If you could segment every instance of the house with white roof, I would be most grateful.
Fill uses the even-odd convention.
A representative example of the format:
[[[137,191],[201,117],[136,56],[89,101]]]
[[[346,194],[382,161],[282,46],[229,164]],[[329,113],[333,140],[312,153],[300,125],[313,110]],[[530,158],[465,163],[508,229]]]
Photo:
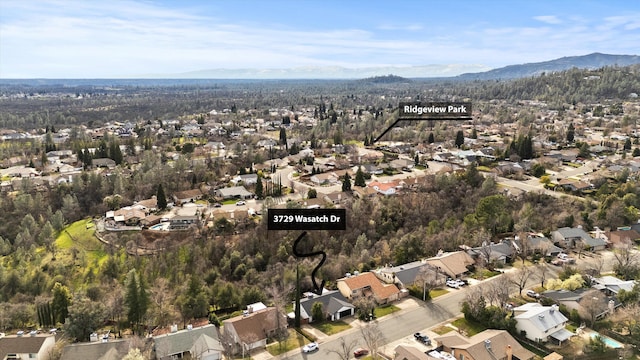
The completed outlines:
[[[638,283],[634,280],[622,280],[616,277],[612,276],[604,276],[597,278],[592,279],[592,287],[597,289],[603,292],[608,295],[617,295],[620,290],[624,290],[628,292],[632,291],[634,287]]]
[[[516,322],[516,329],[527,338],[533,341],[540,342],[546,342],[552,339],[561,344],[575,334],[565,329],[568,320],[558,309],[557,305],[548,306],[544,306],[538,303],[528,303],[513,309]]]

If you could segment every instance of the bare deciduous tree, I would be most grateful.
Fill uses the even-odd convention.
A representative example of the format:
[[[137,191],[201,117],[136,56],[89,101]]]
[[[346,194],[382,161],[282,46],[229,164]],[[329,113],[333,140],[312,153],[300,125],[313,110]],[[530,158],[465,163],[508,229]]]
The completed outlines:
[[[585,319],[589,320],[589,325],[593,326],[598,316],[607,310],[607,303],[606,298],[604,294],[597,290],[590,290],[584,294],[580,302],[581,307],[579,310],[579,314]]]
[[[332,349],[325,352],[328,354],[334,354],[341,360],[348,360],[352,358],[352,353],[355,349],[357,345],[357,338],[347,342],[344,337],[340,337],[339,344],[339,349],[337,350]]]
[[[630,244],[622,244],[615,247],[614,254],[616,262],[614,266],[616,273],[622,276],[627,280],[631,279],[635,274],[638,271],[640,255]]]
[[[508,275],[509,282],[513,284],[518,287],[520,297],[522,294],[522,292],[526,286],[527,282],[530,277],[532,273],[531,269],[528,267],[522,267],[521,269]]]
[[[416,277],[415,282],[422,285],[423,289],[423,301],[430,297],[429,292],[433,289],[437,287],[444,282],[445,276],[438,273],[436,269],[430,266],[426,265],[420,268],[418,275]]]
[[[549,267],[544,258],[541,258],[538,263],[535,267],[535,271],[538,276],[539,276],[541,284],[541,287],[544,287],[546,278],[549,273]]]
[[[508,301],[510,297],[511,283],[507,277],[503,275],[492,281],[485,287],[484,296],[488,300],[490,304],[496,305],[502,308]]]
[[[276,310],[276,320],[277,330],[273,337],[281,344],[289,335],[286,325],[282,323],[286,315],[286,311],[285,308],[287,304],[289,295],[295,288],[295,284],[286,282],[283,277],[279,277],[273,280],[275,281],[270,286],[266,288],[266,292],[270,297]],[[280,274],[285,273],[282,270]]]
[[[379,328],[379,324],[376,322],[369,322],[365,325],[360,327],[360,332],[364,341],[366,345],[369,349],[371,353],[372,358],[375,360],[379,358],[379,354],[378,353],[379,347],[385,343],[385,339],[382,333]]]

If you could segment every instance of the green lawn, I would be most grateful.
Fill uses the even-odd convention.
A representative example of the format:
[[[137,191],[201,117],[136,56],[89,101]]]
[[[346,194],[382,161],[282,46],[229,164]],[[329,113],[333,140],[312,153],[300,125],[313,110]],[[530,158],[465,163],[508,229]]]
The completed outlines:
[[[478,270],[470,276],[473,278],[479,280],[483,280],[501,274],[501,272],[495,271],[491,271],[487,269],[478,269]]]
[[[477,323],[468,321],[464,318],[459,318],[451,323],[463,332],[466,336],[470,337],[479,333],[487,329],[484,325]]]
[[[436,297],[444,295],[448,293],[449,291],[446,289],[440,288],[436,288],[431,290],[430,290],[429,294],[432,299],[436,298]]]
[[[287,352],[294,349],[299,348],[310,342],[306,338],[294,329],[288,329],[289,333],[289,337],[283,342],[275,342],[267,345],[266,350],[273,356],[277,356]]]
[[[379,318],[400,310],[400,308],[394,305],[384,305],[374,309],[374,314],[376,318]]]
[[[332,335],[349,329],[352,327],[350,325],[342,321],[328,322],[329,321],[317,324],[313,324],[313,327],[328,335]]]
[[[95,226],[91,219],[84,219],[71,224],[64,228],[55,240],[55,245],[57,249],[56,257],[60,259],[67,258],[69,263],[73,263],[72,257],[75,250],[77,258],[83,259],[86,263],[86,268],[92,268],[96,270],[107,260],[108,256],[103,245],[95,236]]]

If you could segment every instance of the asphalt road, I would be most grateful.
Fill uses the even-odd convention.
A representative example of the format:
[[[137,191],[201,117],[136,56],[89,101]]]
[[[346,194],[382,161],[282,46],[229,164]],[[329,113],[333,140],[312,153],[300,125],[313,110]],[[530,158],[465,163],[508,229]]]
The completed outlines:
[[[420,332],[460,315],[460,304],[464,299],[469,287],[458,289],[453,289],[447,294],[425,303],[418,301],[420,305],[414,308],[405,309],[376,320],[387,344],[405,337],[412,337],[415,332]],[[347,343],[356,339],[358,346],[366,347],[358,328],[353,328],[318,342],[320,350],[314,353],[304,354],[301,349],[297,349],[275,358],[280,359],[332,359],[338,357],[328,351],[332,350],[338,351],[340,347],[340,338],[344,338]],[[496,277],[472,286],[486,286],[487,282],[495,281]],[[383,352],[389,354],[393,353],[393,349],[382,347]]]

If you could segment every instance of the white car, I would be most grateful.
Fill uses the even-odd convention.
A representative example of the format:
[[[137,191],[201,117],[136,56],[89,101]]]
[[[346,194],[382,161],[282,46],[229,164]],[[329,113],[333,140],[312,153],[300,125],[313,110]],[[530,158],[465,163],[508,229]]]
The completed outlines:
[[[532,290],[527,290],[526,293],[526,295],[532,298],[538,299],[539,297],[540,299],[540,295],[536,292]]]
[[[236,201],[236,206],[241,206],[246,204],[245,201],[238,201],[237,203]]]
[[[452,288],[456,288],[456,289],[460,287],[460,286],[457,281],[453,280],[447,280],[446,283],[446,285]]]
[[[303,347],[303,353],[308,353],[313,352],[319,350],[318,344],[315,342],[311,342]]]

